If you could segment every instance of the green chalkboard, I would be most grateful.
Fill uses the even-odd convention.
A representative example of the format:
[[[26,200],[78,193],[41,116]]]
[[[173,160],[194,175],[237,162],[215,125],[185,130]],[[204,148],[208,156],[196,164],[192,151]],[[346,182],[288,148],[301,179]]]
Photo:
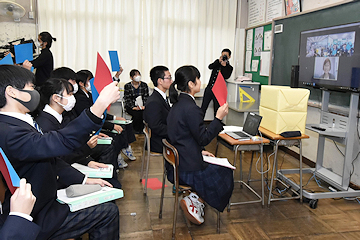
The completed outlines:
[[[260,56],[254,56],[254,52],[255,34],[255,28],[253,28],[253,38],[252,49],[252,53],[251,60],[259,60],[258,72],[244,71],[247,73],[251,73],[252,75],[252,79],[254,82],[258,82],[263,85],[268,85],[268,81],[269,77],[260,75]],[[272,24],[262,26],[264,27],[264,32],[269,31],[271,31],[272,27]],[[263,45],[262,47],[264,47]],[[264,46],[264,43],[263,44]]]
[[[298,59],[300,39],[300,33],[305,30],[315,29],[360,21],[360,16],[359,12],[360,8],[360,1],[355,1],[309,13],[303,14],[297,16],[276,20],[274,25],[283,24],[283,33],[274,34],[273,49],[273,57],[272,68],[271,83],[275,85],[290,85],[291,77],[291,69],[292,65],[298,65]],[[340,106],[349,106],[349,93],[339,93],[335,92],[331,94],[330,103]],[[321,90],[309,88],[311,89],[310,99],[314,100],[321,101]]]

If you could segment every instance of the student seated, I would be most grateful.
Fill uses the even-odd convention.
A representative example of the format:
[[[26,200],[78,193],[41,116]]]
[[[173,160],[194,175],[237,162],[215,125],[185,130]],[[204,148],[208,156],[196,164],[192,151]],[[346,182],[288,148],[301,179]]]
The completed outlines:
[[[133,154],[130,144],[136,140],[135,136],[133,132],[131,124],[123,125],[115,124],[106,120],[102,129],[107,130],[106,134],[110,136],[114,139],[115,152],[118,157],[118,164],[121,169],[128,166],[121,154],[121,152],[131,160],[133,161],[137,159]],[[76,80],[80,88],[80,90],[75,94],[76,102],[74,110],[76,116],[81,113],[84,109],[89,108],[92,104],[93,101],[91,92],[90,81],[92,77],[92,73],[86,70],[80,70],[76,75]],[[105,115],[107,120],[125,120],[125,119],[109,114]],[[119,133],[113,133],[109,131],[114,130]]]
[[[162,153],[162,139],[167,138],[167,123],[166,121],[170,108],[169,100],[167,99],[166,92],[169,88],[172,83],[172,78],[168,68],[164,66],[156,66],[150,70],[150,77],[155,87],[153,93],[149,97],[145,105],[144,116],[145,121],[147,122],[151,131],[150,147],[152,152]]]
[[[221,121],[228,113],[228,105],[227,103],[220,107],[216,113],[215,119],[205,128],[203,117],[203,111],[196,105],[194,95],[200,91],[201,82],[200,79],[200,72],[193,66],[183,66],[176,70],[174,84],[181,93],[180,94],[177,101],[170,110],[167,120],[167,128],[169,141],[177,150],[179,154],[179,183],[191,186],[194,191],[190,195],[183,198],[180,203],[181,207],[190,221],[196,224],[200,224],[204,222],[203,213],[204,204],[201,198],[212,207],[222,212],[227,205],[231,196],[234,187],[233,178],[233,173],[231,169],[217,165],[209,164],[203,161],[203,155],[208,155],[213,156],[211,153],[202,151],[204,146],[208,145],[218,134],[223,129]],[[171,182],[173,174],[173,168],[168,168],[168,177]]]
[[[74,106],[76,101],[73,92],[72,85],[64,79],[54,78],[49,78],[43,85],[40,90],[41,100],[39,107],[41,109],[36,121],[39,125],[44,133],[47,132],[60,130],[66,126],[69,123],[63,120],[62,112],[67,111],[71,111]],[[108,168],[106,164],[110,164],[114,165],[113,179],[107,179],[115,188],[121,188],[121,185],[117,178],[116,170],[117,166],[117,156],[114,151],[113,145],[97,145],[97,141],[99,137],[109,137],[106,135],[101,133],[98,135],[94,135],[89,138],[88,142],[68,156],[62,156],[61,158],[68,163],[71,164],[76,162],[94,168]]]
[[[124,88],[124,92],[125,106],[126,110],[132,117],[133,122],[133,126],[135,133],[142,133],[144,127],[143,122],[143,113],[147,99],[149,95],[148,85],[144,82],[141,81],[141,75],[138,69],[132,69],[130,73],[131,82],[125,84]],[[140,97],[142,102],[142,106],[139,106],[138,101],[135,100]]]
[[[20,187],[16,189],[14,193],[10,199],[10,211],[9,215],[6,219],[5,223],[1,224],[2,226],[0,230],[0,239],[4,240],[19,239],[35,240],[40,232],[40,228],[37,224],[33,223],[33,219],[30,215],[35,204],[36,198],[31,191],[31,184],[26,183],[26,179],[20,179]]]
[[[118,208],[114,203],[109,202],[84,209],[71,213],[67,204],[60,204],[57,200],[57,181],[67,186],[74,184],[95,184],[111,186],[107,181],[100,179],[92,179],[87,177],[56,156],[69,154],[86,143],[89,134],[101,128],[103,114],[106,108],[120,97],[116,83],[111,83],[102,90],[98,99],[90,109],[86,110],[78,117],[61,130],[42,134],[36,124],[28,113],[34,110],[39,103],[40,95],[34,88],[33,83],[35,79],[34,74],[22,67],[10,65],[1,65],[0,70],[0,145],[20,178],[25,178],[31,184],[33,193],[37,200],[32,211],[34,222],[42,228],[37,239],[64,239],[78,237],[85,233],[89,233],[89,239],[119,239],[119,213]],[[3,213],[0,218],[4,220],[9,214],[11,193],[7,189],[3,206]]]

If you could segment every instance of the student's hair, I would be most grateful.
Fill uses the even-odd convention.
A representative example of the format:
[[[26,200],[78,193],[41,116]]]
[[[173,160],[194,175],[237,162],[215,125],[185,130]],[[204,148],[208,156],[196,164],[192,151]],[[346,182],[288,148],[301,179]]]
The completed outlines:
[[[165,75],[165,71],[166,71],[170,70],[166,67],[164,66],[157,66],[153,67],[150,71],[150,75],[151,81],[152,81],[154,86],[157,87],[158,83],[157,84],[158,78],[160,78],[164,79]]]
[[[329,58],[326,58],[324,61],[323,66],[323,70],[326,63],[329,63],[330,67],[331,70],[331,62]]]
[[[58,94],[63,97],[63,92],[65,91],[69,94],[73,92],[73,87],[71,83],[64,79],[58,78],[50,78],[43,84],[40,90],[41,101],[39,106],[38,109],[42,110],[45,105],[50,103],[50,100],[53,94]]]
[[[130,72],[130,77],[134,77],[137,73],[140,75],[142,74],[138,71],[140,70],[134,69],[133,68]]]
[[[13,65],[0,65],[0,108],[2,108],[6,105],[6,101],[5,92],[7,86],[11,86],[17,89],[23,89],[27,83],[33,83],[35,79],[35,75],[30,71],[22,67]]]
[[[90,79],[89,78],[88,74],[82,71],[80,71],[76,73],[76,81],[79,85],[80,82],[83,83],[83,86],[86,86],[86,82]]]
[[[176,70],[175,75],[175,80],[172,84],[172,86],[170,89],[170,97],[172,101],[173,102],[177,102],[177,92],[174,92],[175,86],[176,84],[176,88],[180,91],[189,93],[190,89],[188,84],[190,81],[196,84],[196,78],[200,78],[200,74],[199,70],[195,67],[190,65],[186,65],[181,67]]]
[[[71,69],[67,67],[61,67],[56,69],[55,69],[51,72],[50,77],[53,78],[62,78],[68,81],[69,80],[71,79],[74,80],[76,79],[76,75],[74,71]]]
[[[87,74],[89,80],[90,79],[94,78],[94,77],[91,71],[87,70],[88,69],[84,69],[77,72],[78,73],[83,73]]]
[[[228,52],[230,57],[231,55],[231,50],[226,48],[227,49],[223,49],[222,52],[223,53],[224,52]]]
[[[53,38],[49,32],[41,32],[39,35],[39,36],[42,41],[43,42],[47,42],[46,48],[51,48],[53,39],[55,42],[56,40],[56,38]]]

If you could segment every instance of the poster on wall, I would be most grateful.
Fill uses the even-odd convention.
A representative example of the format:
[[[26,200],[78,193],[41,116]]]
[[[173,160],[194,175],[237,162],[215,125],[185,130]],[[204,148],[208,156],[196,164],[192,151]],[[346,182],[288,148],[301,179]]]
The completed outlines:
[[[246,43],[246,49],[247,51],[251,51],[252,50],[253,38],[253,29],[249,29],[247,32]]]
[[[265,23],[266,4],[266,0],[249,0],[248,3],[248,27],[250,27],[258,25]]]
[[[263,39],[264,27],[260,27],[255,29],[255,34],[254,51],[254,56],[260,56],[262,51],[263,41]]]
[[[300,4],[300,0],[285,0],[285,7],[286,15],[290,15],[296,13],[301,12]]]
[[[270,51],[271,49],[271,40],[272,32],[270,31],[265,31],[264,34],[264,51]]]
[[[267,1],[266,14],[266,22],[270,22],[271,20],[275,18],[284,16],[285,13],[284,8],[284,1],[282,0],[274,0],[270,1]]]

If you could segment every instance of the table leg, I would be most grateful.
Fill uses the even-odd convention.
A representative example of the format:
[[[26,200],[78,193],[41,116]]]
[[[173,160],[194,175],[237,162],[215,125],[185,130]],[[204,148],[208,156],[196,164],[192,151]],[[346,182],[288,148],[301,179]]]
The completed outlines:
[[[273,186],[274,176],[275,172],[277,169],[277,156],[279,140],[278,139],[275,143],[275,150],[273,166],[271,179],[270,182],[269,194],[268,203],[268,207],[270,206],[272,190]]]
[[[260,150],[261,166],[261,182],[262,196],[261,194],[262,200],[262,207],[264,207],[264,194],[265,196],[264,189],[264,177],[263,162],[263,142],[260,146]]]
[[[302,141],[300,138],[299,142],[300,160],[300,203],[304,202],[303,201],[303,178],[302,163]]]

